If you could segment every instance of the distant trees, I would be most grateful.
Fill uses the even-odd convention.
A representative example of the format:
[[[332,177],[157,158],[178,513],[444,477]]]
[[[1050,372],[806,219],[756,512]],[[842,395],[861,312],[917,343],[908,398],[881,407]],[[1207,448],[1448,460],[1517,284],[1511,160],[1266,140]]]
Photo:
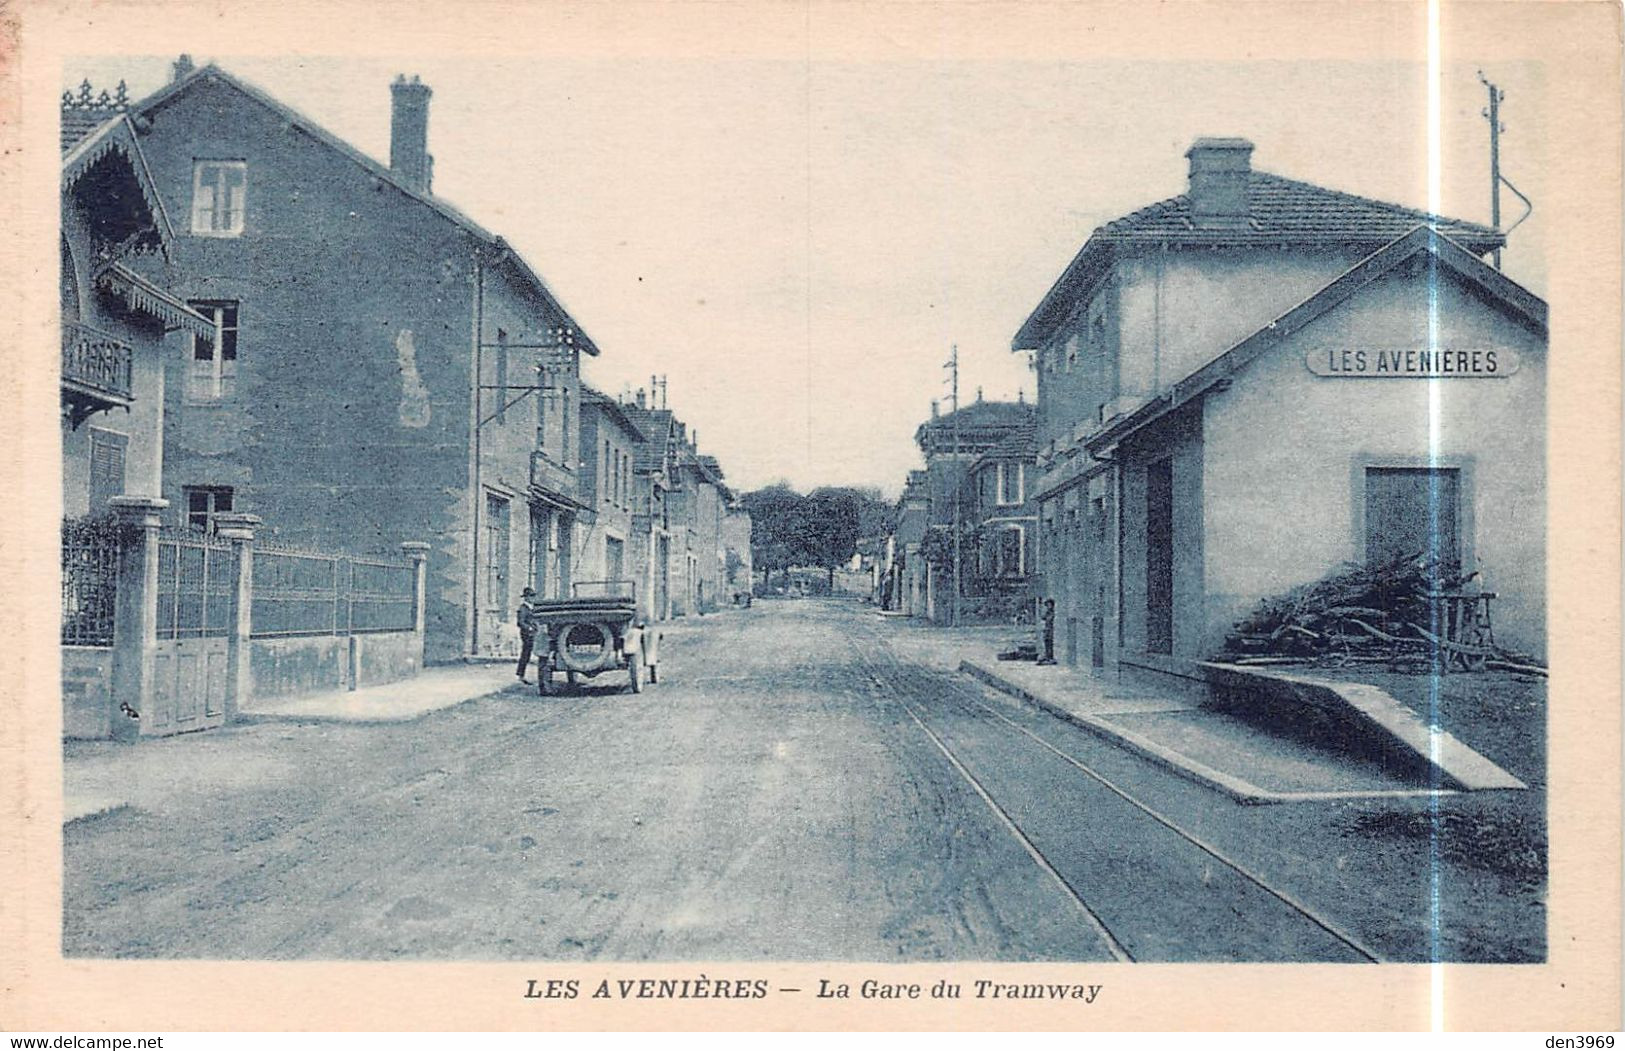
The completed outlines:
[[[835,569],[849,561],[856,552],[858,539],[890,532],[892,508],[876,488],[821,487],[803,496],[783,482],[744,494],[742,500],[752,517],[752,564],[763,571],[762,584],[768,584],[771,572],[798,566],[815,566],[826,570],[832,588]]]

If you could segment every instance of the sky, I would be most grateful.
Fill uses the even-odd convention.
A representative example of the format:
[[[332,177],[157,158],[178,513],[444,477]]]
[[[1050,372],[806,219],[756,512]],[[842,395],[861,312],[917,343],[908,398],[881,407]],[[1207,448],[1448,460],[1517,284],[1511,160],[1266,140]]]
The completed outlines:
[[[1185,151],[1198,136],[1243,136],[1255,142],[1255,168],[1414,207],[1427,206],[1426,74],[1422,63],[959,60],[816,61],[661,58],[271,58],[195,53],[262,88],[375,158],[388,162],[390,82],[397,73],[418,74],[433,90],[429,130],[436,193],[512,244],[535,267],[603,352],[584,367],[588,382],[614,396],[666,375],[670,404],[741,491],[784,479],[801,489],[830,484],[875,486],[894,497],[919,458],[912,433],[948,391],[944,362],[959,346],[962,399],[1033,397],[1034,380],[1025,356],[1009,352],[1012,335],[1098,224],[1185,190]],[[1502,171],[1537,203],[1534,216],[1512,236],[1503,266],[1510,276],[1542,294],[1540,66],[1512,63],[1485,71],[1504,86]],[[1487,223],[1490,209],[1485,93],[1473,65],[1445,65],[1441,79],[1442,213]],[[124,79],[137,99],[165,83],[173,56],[66,61],[64,88],[88,77],[99,90]],[[1503,194],[1504,223],[1521,213],[1515,198]]]

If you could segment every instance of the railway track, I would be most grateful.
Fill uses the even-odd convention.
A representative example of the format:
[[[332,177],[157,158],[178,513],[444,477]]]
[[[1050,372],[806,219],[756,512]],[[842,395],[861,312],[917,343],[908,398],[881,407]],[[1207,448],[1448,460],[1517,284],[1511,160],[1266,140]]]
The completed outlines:
[[[1123,785],[989,705],[969,685],[945,674],[923,684],[917,669],[904,664],[883,640],[870,636],[872,653],[852,639],[856,659],[883,696],[893,699],[1066,898],[1078,920],[1094,932],[1112,958],[1122,961],[1248,960],[1294,962],[1382,962],[1379,954],[1303,901],[1141,799]]]

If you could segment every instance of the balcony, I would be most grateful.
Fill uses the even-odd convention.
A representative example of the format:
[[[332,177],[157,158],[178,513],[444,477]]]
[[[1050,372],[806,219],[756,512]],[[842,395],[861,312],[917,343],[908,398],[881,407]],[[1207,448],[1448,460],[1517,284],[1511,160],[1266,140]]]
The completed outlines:
[[[567,510],[580,510],[586,507],[579,500],[574,472],[542,451],[533,451],[531,455],[530,472],[531,497]]]
[[[129,408],[133,401],[133,350],[130,345],[114,337],[81,324],[63,322],[61,392],[64,411],[74,430],[92,414],[118,407]]]

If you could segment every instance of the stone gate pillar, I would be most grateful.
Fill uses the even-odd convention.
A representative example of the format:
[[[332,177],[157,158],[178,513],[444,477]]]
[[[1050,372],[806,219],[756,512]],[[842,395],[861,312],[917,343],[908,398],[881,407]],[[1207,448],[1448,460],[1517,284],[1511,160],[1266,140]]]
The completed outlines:
[[[417,671],[423,668],[426,619],[426,565],[430,546],[427,542],[407,541],[400,545],[403,552],[413,565],[414,573],[414,623],[416,659]]]
[[[258,515],[226,512],[214,517],[216,536],[230,542],[237,557],[237,572],[234,590],[233,617],[228,631],[227,676],[225,695],[225,722],[233,722],[252,698],[251,618],[252,604],[253,554],[255,531],[262,520]]]
[[[124,536],[119,555],[116,588],[110,701],[112,737],[119,740],[132,740],[140,735],[140,713],[147,710],[152,696],[157,626],[158,556],[158,533],[161,526],[160,513],[169,506],[167,500],[124,495],[111,497],[109,503],[118,517]]]

